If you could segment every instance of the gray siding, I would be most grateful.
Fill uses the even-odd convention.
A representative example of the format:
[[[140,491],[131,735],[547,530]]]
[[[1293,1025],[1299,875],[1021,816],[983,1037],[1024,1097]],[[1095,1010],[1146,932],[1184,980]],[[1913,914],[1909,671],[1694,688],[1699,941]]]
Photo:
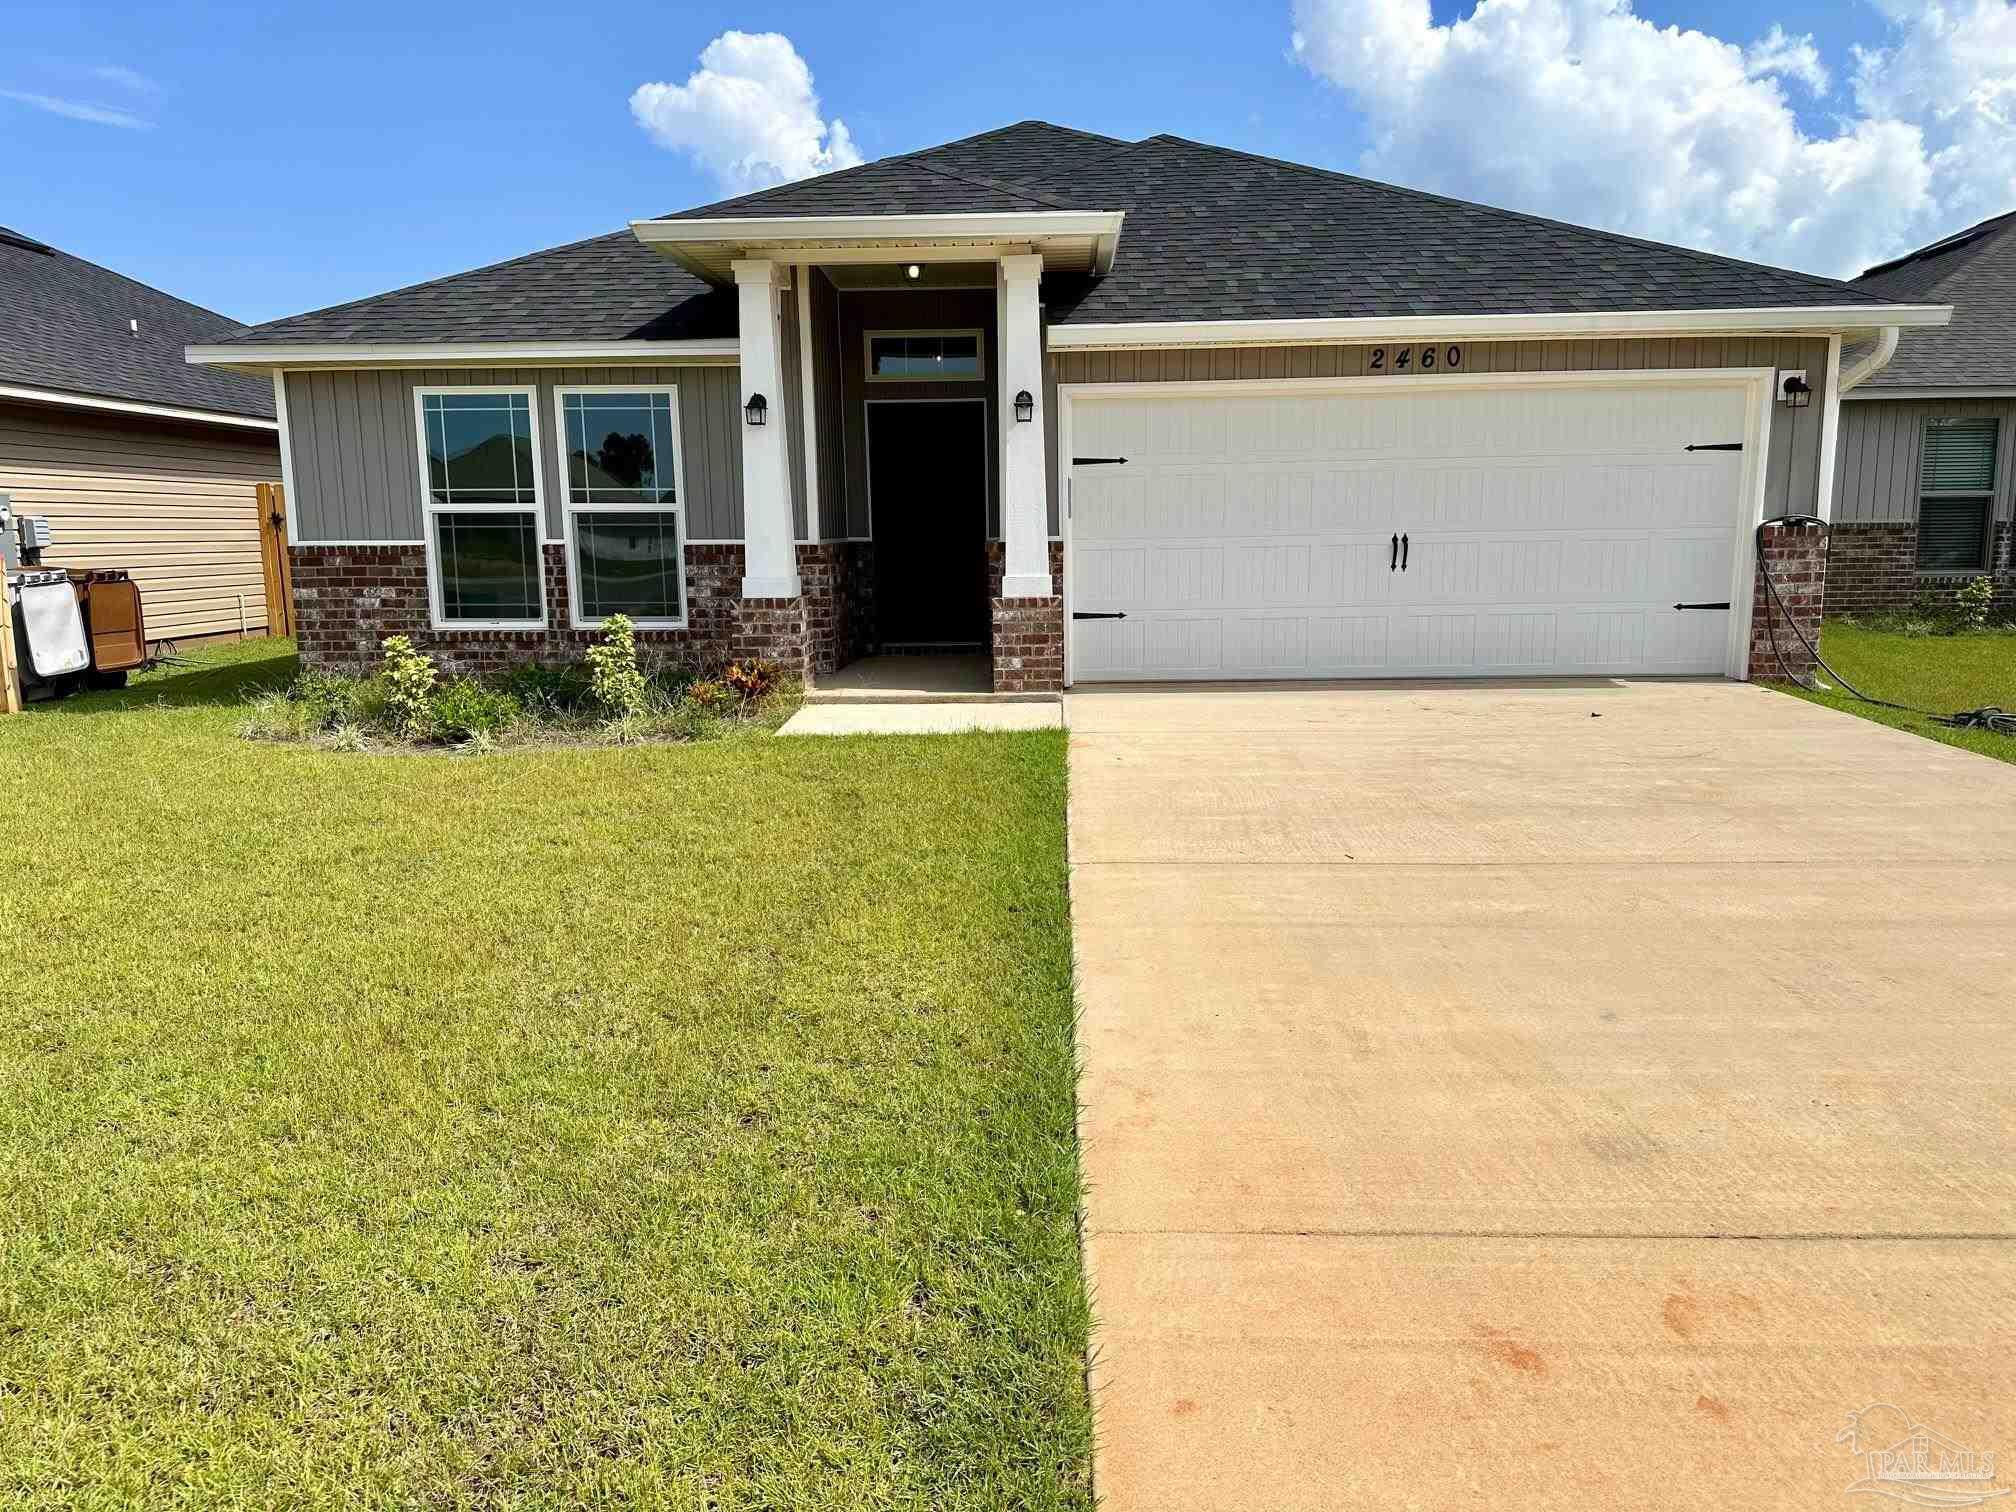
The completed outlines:
[[[808,539],[805,492],[805,440],[803,419],[804,367],[797,307],[796,286],[782,290],[779,301],[779,359],[782,394],[772,396],[772,423],[787,426],[787,478],[791,499],[794,539]]]
[[[1925,422],[1934,418],[1995,418],[2001,421],[1996,471],[1995,520],[2012,520],[2012,495],[2016,495],[2016,400],[1860,400],[1851,398],[1843,401],[1837,441],[1834,520],[1844,523],[1916,522],[1919,507],[1918,472]]]
[[[1825,340],[1728,338],[1600,340],[1541,342],[1463,342],[1467,372],[1556,372],[1735,367],[1805,368],[1817,391],[1824,383],[1828,345]],[[1197,381],[1364,376],[1369,344],[1052,353],[1049,361],[1053,416],[1055,383]],[[1823,394],[1817,392],[1812,405],[1800,411],[1774,405],[1765,505],[1769,513],[1812,512],[1816,506]],[[1056,531],[1058,471],[1053,466],[1049,480],[1052,532]],[[1051,419],[1050,455],[1056,456],[1055,422]]]
[[[742,534],[741,417],[738,372],[733,366],[704,367],[381,370],[354,372],[291,372],[285,376],[299,545],[325,541],[418,541],[424,532],[413,393],[417,387],[486,385],[538,387],[537,423],[548,538],[558,539],[562,528],[558,438],[555,434],[555,387],[576,384],[677,384],[682,435],[685,527],[689,540],[739,540]]]
[[[846,536],[863,537],[870,535],[870,505],[867,476],[864,400],[986,398],[991,441],[997,400],[994,291],[919,290],[844,292],[839,295],[839,355],[844,414],[844,445],[846,468]],[[866,382],[864,371],[864,333],[869,330],[973,329],[982,329],[985,339],[983,382]],[[987,528],[990,536],[998,536],[998,446],[988,445],[986,462]]]
[[[848,536],[847,472],[837,290],[822,271],[810,268],[811,361],[817,441],[820,518],[817,537],[825,541]]]

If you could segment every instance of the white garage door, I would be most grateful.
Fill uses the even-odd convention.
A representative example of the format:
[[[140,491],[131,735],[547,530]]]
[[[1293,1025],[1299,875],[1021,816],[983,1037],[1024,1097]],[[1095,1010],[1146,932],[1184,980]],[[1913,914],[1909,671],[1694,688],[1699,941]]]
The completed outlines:
[[[1071,570],[1073,678],[1080,681],[1150,679],[1718,673],[1725,669],[1729,610],[1673,607],[1730,600],[1740,528],[1741,452],[1685,450],[1689,444],[1738,442],[1745,436],[1747,392],[1740,384],[1411,388],[1303,394],[1073,395],[1070,447],[1076,458],[1125,457],[1125,464],[1072,466]]]

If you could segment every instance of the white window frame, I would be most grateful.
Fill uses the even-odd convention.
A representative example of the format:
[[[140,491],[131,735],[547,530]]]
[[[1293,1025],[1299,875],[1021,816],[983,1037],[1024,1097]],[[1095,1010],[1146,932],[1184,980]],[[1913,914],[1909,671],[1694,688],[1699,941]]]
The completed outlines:
[[[688,496],[684,471],[685,448],[678,385],[661,383],[555,386],[553,398],[556,422],[556,455],[563,514],[562,529],[568,580],[570,626],[579,629],[597,629],[606,625],[606,617],[589,619],[583,614],[579,575],[580,552],[575,517],[579,514],[673,514],[681,615],[675,618],[663,617],[637,618],[632,622],[640,629],[686,629],[690,619],[690,589],[686,556]],[[637,393],[668,396],[674,451],[671,471],[676,500],[669,507],[661,502],[627,503],[587,502],[577,504],[572,500],[565,404],[569,395]]]
[[[436,632],[499,630],[542,630],[548,628],[550,616],[545,587],[546,502],[544,497],[543,454],[537,386],[520,384],[467,384],[463,385],[416,385],[413,391],[416,453],[423,517],[423,533],[428,573],[430,624]],[[427,397],[458,394],[521,395],[526,398],[533,463],[534,502],[530,504],[437,504],[432,497],[425,402]],[[532,515],[538,559],[539,618],[533,619],[483,620],[444,618],[436,515],[444,514]]]
[[[1927,567],[1919,560],[1914,560],[1915,573],[1922,578],[1949,578],[1978,576],[1992,572],[1995,550],[1995,511],[2001,480],[2002,419],[1994,415],[1935,415],[1925,416],[1920,423],[1920,476],[1917,494],[1915,519],[1923,524],[1926,501],[1979,500],[1983,514],[1979,558],[1974,565],[1966,567]],[[1922,472],[1925,451],[1929,446],[1932,431],[1944,422],[1986,420],[1995,426],[1989,485],[1987,491],[1963,490],[1927,490],[1923,487]]]
[[[863,379],[870,384],[984,383],[988,378],[984,328],[934,328],[871,329],[863,331]],[[879,338],[941,337],[970,337],[975,341],[976,365],[974,373],[934,377],[914,375],[876,375],[874,368],[874,343]]]

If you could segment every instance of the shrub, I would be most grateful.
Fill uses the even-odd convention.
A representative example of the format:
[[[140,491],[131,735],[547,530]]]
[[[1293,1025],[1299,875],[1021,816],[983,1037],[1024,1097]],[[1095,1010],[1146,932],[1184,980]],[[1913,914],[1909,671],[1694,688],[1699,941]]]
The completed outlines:
[[[1954,613],[1957,629],[1964,631],[1978,631],[1986,629],[1994,598],[1994,583],[1990,577],[1983,575],[1972,579],[1956,591],[1954,598]]]
[[[520,702],[509,692],[491,688],[465,676],[434,693],[430,702],[432,722],[437,731],[447,738],[465,740],[477,737],[493,737],[516,720],[521,714]]]
[[[767,660],[754,659],[731,663],[724,672],[722,681],[745,702],[753,702],[762,698],[775,688],[780,672],[778,664]]]
[[[612,720],[641,714],[647,705],[648,685],[638,665],[633,623],[626,615],[612,615],[605,621],[605,640],[587,650],[590,696],[597,707]]]
[[[536,713],[571,711],[586,702],[590,695],[588,674],[584,668],[575,664],[544,663],[533,661],[513,666],[504,678],[504,687],[523,707]]]
[[[740,697],[726,682],[712,679],[699,679],[689,684],[682,697],[682,705],[689,710],[705,715],[724,715],[734,710],[740,702]]]
[[[438,674],[431,657],[417,650],[408,637],[401,635],[387,638],[383,644],[383,671],[386,716],[398,734],[411,738],[426,731],[431,715],[431,698]]]
[[[308,731],[326,731],[355,717],[361,683],[356,679],[312,668],[301,670],[286,695],[297,707],[301,723]]]

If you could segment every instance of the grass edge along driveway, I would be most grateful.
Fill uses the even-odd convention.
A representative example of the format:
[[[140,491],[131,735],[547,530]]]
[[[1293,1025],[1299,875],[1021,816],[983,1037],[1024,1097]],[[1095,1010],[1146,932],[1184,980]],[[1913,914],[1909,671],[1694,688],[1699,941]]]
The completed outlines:
[[[880,740],[781,740],[462,758],[333,754],[238,740],[239,691],[290,671],[284,647],[253,648],[4,724],[0,739],[21,822],[4,844],[13,939],[1,998],[0,1500],[12,1507],[250,1507],[1089,1508],[1086,1302],[1079,1270],[1062,732]]]
[[[2016,630],[2002,629],[1954,635],[1911,635],[1848,622],[1826,622],[1819,647],[1829,663],[1867,695],[1945,713],[1989,705],[2016,710]],[[1822,673],[1829,690],[1816,692],[1775,681],[1772,686],[1815,703],[2005,761],[2016,762],[2016,737],[1978,730],[1953,730],[1916,715],[1863,703],[1837,687]]]

